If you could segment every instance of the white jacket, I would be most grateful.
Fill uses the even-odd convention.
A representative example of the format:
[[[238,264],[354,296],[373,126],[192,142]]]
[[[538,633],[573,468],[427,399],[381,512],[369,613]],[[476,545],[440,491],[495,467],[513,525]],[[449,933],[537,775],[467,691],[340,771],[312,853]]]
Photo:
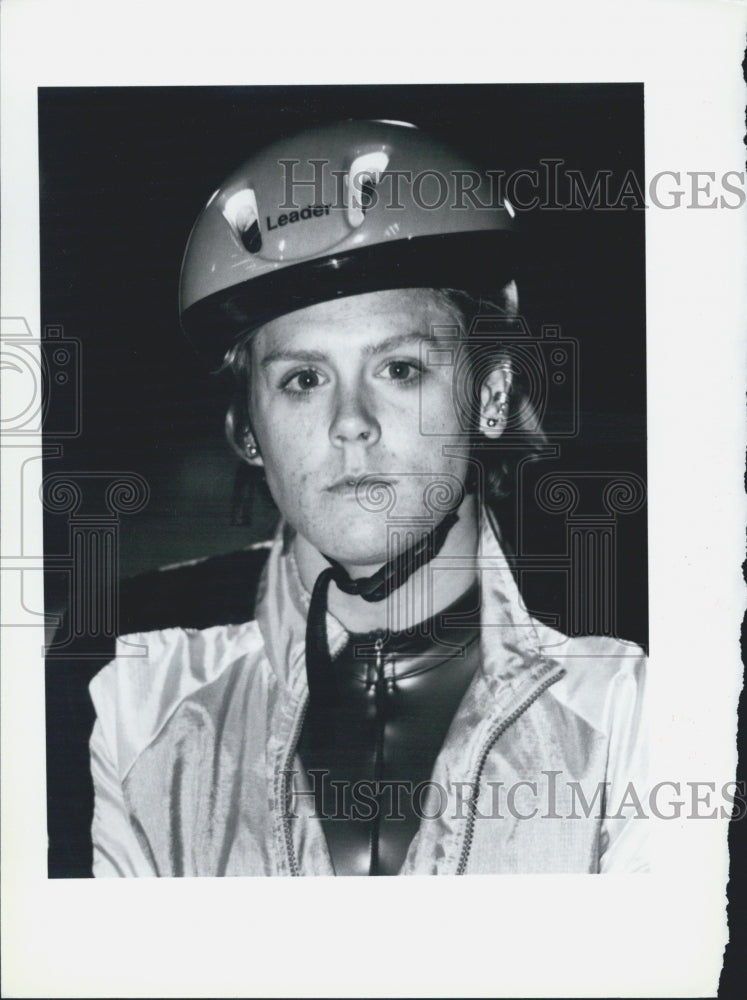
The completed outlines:
[[[202,627],[167,627],[127,634],[118,640],[115,658],[96,675],[89,688],[98,715],[90,745],[95,794],[93,833],[95,875],[334,875],[320,821],[315,816],[296,749],[307,698],[304,652],[308,598],[281,530],[267,551],[253,616]],[[477,561],[482,593],[482,662],[452,722],[423,799],[423,817],[400,874],[622,872],[646,870],[647,821],[639,806],[646,803],[647,785],[643,702],[645,661],[639,648],[611,638],[566,638],[528,616],[495,534],[484,518]],[[347,641],[343,626],[328,614],[329,645],[333,654]]]

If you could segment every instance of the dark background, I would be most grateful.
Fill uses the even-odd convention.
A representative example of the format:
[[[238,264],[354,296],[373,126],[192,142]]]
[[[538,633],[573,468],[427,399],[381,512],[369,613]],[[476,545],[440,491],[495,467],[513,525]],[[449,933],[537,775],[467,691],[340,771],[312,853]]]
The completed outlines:
[[[563,159],[565,169],[580,169],[589,185],[600,169],[612,172],[612,198],[632,169],[643,187],[644,170],[642,85],[508,85],[186,88],[41,88],[39,94],[42,326],[55,325],[80,343],[80,435],[56,438],[68,418],[73,396],[50,378],[47,441],[63,443],[62,455],[46,460],[45,472],[136,471],[151,487],[146,509],[118,521],[119,569],[124,577],[165,564],[243,547],[272,531],[275,512],[260,498],[252,506],[249,526],[232,525],[236,466],[222,435],[225,385],[205,372],[178,329],[177,294],[181,258],[191,226],[210,194],[252,151],[281,135],[310,125],[351,117],[407,120],[467,151],[486,166],[507,171],[539,169],[541,158]],[[565,517],[542,514],[531,501],[533,483],[543,473],[564,471],[631,472],[645,478],[645,289],[644,212],[628,203],[623,209],[554,210],[539,208],[519,214],[532,251],[521,287],[522,311],[534,332],[551,323],[580,343],[581,432],[574,440],[561,441],[560,457],[539,462],[526,477],[520,532],[514,502],[505,503],[501,518],[510,541],[525,555],[563,554],[565,546]],[[647,644],[646,518],[643,510],[617,519],[616,619],[619,636]],[[565,585],[561,573],[533,573],[522,580],[528,606],[567,629]],[[46,512],[45,554],[64,557],[68,550],[68,516]],[[66,573],[49,569],[46,594],[48,612],[61,609],[69,599]],[[92,480],[83,500],[94,514],[101,499]]]

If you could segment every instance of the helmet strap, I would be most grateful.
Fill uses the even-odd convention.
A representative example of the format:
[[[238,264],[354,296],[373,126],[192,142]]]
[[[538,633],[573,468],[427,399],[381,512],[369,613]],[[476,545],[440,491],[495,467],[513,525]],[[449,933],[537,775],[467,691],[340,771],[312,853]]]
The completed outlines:
[[[326,631],[326,616],[329,583],[333,580],[344,593],[358,596],[370,603],[382,601],[405,583],[409,577],[439,553],[449,532],[458,519],[458,514],[452,509],[437,526],[408,548],[390,560],[370,577],[353,579],[337,561],[328,556],[323,557],[331,564],[318,576],[313,589],[308,614],[306,634],[306,662],[308,686],[312,703],[337,699]]]

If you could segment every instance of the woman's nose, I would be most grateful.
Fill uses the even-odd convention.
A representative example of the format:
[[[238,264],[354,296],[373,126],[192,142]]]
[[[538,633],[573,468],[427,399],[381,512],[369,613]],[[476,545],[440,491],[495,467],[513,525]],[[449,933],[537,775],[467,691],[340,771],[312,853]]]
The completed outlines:
[[[341,394],[338,401],[336,411],[330,426],[330,439],[333,445],[340,447],[355,443],[375,444],[379,440],[380,434],[380,426],[370,407],[366,402],[361,392],[357,390]]]

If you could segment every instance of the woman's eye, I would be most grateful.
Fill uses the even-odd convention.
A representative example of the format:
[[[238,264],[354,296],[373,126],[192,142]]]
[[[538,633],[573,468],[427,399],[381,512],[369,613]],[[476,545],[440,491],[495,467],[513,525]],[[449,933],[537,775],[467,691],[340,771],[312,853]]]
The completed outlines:
[[[405,361],[394,361],[388,363],[385,368],[386,375],[390,380],[401,382],[408,382],[412,381],[418,377],[420,373],[418,369],[413,363]]]
[[[282,388],[290,392],[299,394],[311,391],[321,384],[321,379],[318,373],[312,369],[306,369],[294,373],[284,380],[282,384]]]

